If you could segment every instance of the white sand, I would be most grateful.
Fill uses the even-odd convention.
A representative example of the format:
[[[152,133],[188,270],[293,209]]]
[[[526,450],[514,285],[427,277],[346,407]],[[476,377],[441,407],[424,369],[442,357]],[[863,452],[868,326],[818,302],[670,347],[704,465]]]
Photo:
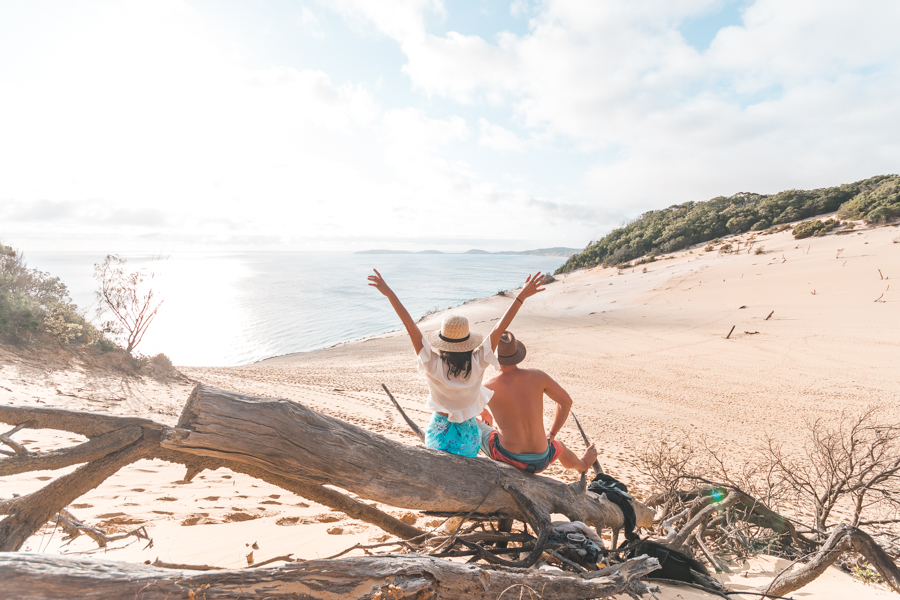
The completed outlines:
[[[696,248],[624,273],[600,268],[567,276],[527,302],[511,328],[529,349],[524,366],[540,368],[558,380],[576,400],[574,410],[601,451],[600,463],[642,495],[648,486],[627,462],[651,437],[702,434],[744,453],[767,435],[794,445],[806,420],[881,403],[887,416],[900,417],[900,377],[900,248],[898,227],[886,227],[797,241],[787,232],[757,238],[754,247],[765,246],[765,253],[720,254]],[[191,483],[182,485],[183,467],[146,460],[126,468],[69,508],[82,520],[118,531],[146,524],[154,546],[132,540],[114,543],[105,557],[137,562],[152,560],[241,568],[254,541],[256,562],[290,552],[300,559],[327,556],[359,542],[379,540],[383,532],[262,482],[226,471],[204,472]],[[428,417],[422,406],[426,393],[406,334],[396,333],[315,352],[281,357],[240,368],[182,369],[187,375],[205,383],[252,394],[288,398],[406,443],[418,443],[379,388],[385,382],[413,418],[424,425]],[[174,422],[192,386],[184,382],[159,383],[32,361],[0,352],[0,403],[61,407],[149,417],[168,424]],[[835,568],[793,596],[828,599],[888,597],[884,588],[866,586]],[[30,539],[22,550],[89,554],[98,552],[86,537],[62,547],[60,532],[49,527]],[[511,300],[495,296],[454,308],[486,333]],[[763,558],[735,567],[738,574],[726,578],[736,587],[761,585],[780,567],[774,559]],[[0,479],[0,497],[31,492],[62,472],[41,472]],[[81,441],[72,434],[28,431],[17,435],[31,449],[48,450]],[[571,419],[560,438],[576,450],[584,447]],[[695,590],[670,588],[660,598],[708,598]],[[439,327],[440,313],[422,322],[423,331]],[[572,479],[555,465],[546,474]],[[419,527],[438,523],[422,516]]]

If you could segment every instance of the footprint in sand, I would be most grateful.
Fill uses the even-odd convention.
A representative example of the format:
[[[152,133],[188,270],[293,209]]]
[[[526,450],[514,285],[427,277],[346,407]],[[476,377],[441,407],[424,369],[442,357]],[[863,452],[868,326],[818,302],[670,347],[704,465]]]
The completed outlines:
[[[208,513],[199,513],[191,516],[183,520],[181,523],[182,526],[193,526],[198,524],[202,521],[207,522],[206,517],[208,517]],[[213,522],[217,521],[211,520]]]
[[[275,521],[276,525],[283,526],[291,526],[300,524],[301,520],[300,517],[282,517]]]
[[[320,523],[330,523],[337,522],[341,521],[344,517],[333,514],[322,514],[314,517],[313,518],[314,521]]]
[[[218,500],[219,498],[219,496],[211,496],[204,498],[201,500],[213,502]]]
[[[269,505],[282,505],[282,503],[272,500],[264,500],[266,501],[261,501],[260,504]]]
[[[159,501],[170,502],[175,502],[179,499],[172,497],[167,496],[165,497],[158,498]]]
[[[244,512],[234,512],[229,514],[225,516],[225,522],[239,522],[252,520],[260,518],[263,515],[254,515]]]

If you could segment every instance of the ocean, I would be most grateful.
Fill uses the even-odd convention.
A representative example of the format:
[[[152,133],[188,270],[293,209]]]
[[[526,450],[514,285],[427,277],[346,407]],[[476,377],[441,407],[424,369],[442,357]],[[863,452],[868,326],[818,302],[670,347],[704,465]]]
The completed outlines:
[[[367,285],[366,276],[376,267],[416,320],[428,313],[519,287],[529,273],[555,271],[566,259],[561,257],[460,254],[355,254],[347,252],[176,252],[161,258],[147,254],[121,253],[129,269],[141,268],[154,273],[153,286],[163,306],[136,351],[146,355],[165,353],[178,366],[229,366],[244,365],[275,356],[318,349],[399,329],[402,325],[385,297]],[[74,302],[93,322],[96,305],[93,266],[105,258],[105,254],[86,252],[26,252],[26,264],[60,278],[67,286]]]

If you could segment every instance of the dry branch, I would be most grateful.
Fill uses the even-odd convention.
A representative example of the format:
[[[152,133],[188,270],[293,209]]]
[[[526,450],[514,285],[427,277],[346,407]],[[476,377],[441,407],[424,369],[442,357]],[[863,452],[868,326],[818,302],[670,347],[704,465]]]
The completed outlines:
[[[5,459],[0,460],[0,476],[4,476],[39,470],[54,470],[99,459],[119,449],[140,439],[142,435],[142,428],[134,426],[129,426],[102,434],[75,447],[47,452],[22,454]]]
[[[895,591],[900,592],[900,570],[894,562],[875,541],[872,537],[859,529],[842,523],[834,529],[826,542],[809,562],[796,570],[783,572],[776,577],[769,586],[759,589],[765,593],[781,596],[796,590],[810,582],[823,573],[825,569],[836,561],[842,552],[851,551],[861,554],[878,572]]]
[[[96,487],[123,467],[149,455],[150,443],[139,441],[80,467],[71,473],[58,478],[36,492],[4,503],[3,512],[8,516],[0,522],[0,551],[17,551],[25,541],[55,514],[70,504],[76,499]]]
[[[424,434],[417,424],[411,419],[408,416],[388,389],[384,383],[381,383],[382,387],[405,421],[414,432],[420,440],[424,442],[425,437]]]

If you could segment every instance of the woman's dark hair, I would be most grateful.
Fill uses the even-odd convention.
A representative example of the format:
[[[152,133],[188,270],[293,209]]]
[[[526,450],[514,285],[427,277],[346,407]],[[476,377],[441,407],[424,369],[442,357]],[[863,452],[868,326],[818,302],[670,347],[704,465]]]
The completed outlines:
[[[442,361],[447,368],[448,377],[459,377],[463,379],[467,378],[471,372],[472,364],[472,351],[462,352],[455,352],[441,351],[440,355]]]

